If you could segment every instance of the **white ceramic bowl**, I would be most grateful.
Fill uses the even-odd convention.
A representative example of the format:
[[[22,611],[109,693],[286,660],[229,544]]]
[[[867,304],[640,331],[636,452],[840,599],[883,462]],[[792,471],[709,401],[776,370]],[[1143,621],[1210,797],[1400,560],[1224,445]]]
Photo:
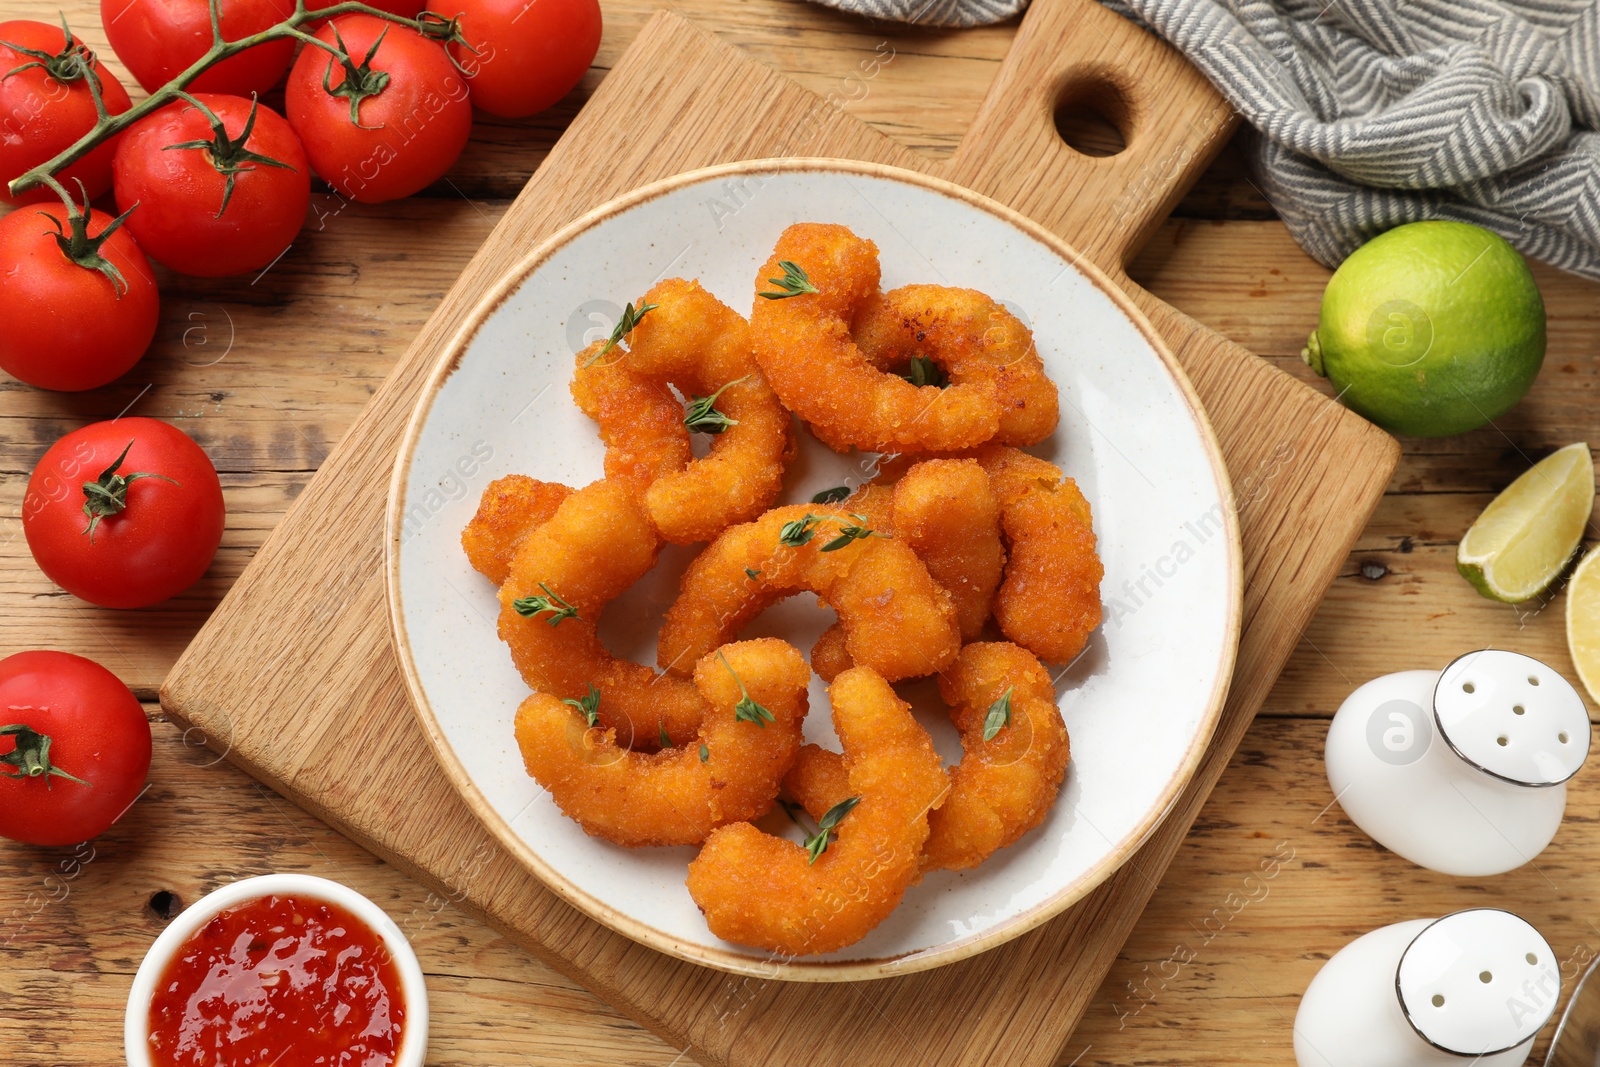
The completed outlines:
[[[1239,626],[1239,554],[1232,498],[1210,429],[1170,352],[1125,294],[1057,237],[1000,205],[938,179],[861,162],[790,160],[741,163],[685,174],[646,187],[583,217],[545,241],[484,295],[423,389],[398,459],[390,502],[388,591],[397,652],[418,716],[453,784],[503,846],[572,905],[635,940],[694,962],[766,978],[831,982],[906,973],[969,956],[1032,928],[1084,896],[1129,857],[1165,815],[1202,756],[1228,687]],[[784,959],[715,939],[684,886],[692,848],[628,850],[588,836],[526,775],[513,736],[513,715],[528,693],[496,631],[497,592],[469,566],[458,539],[488,481],[515,471],[578,487],[602,476],[603,445],[568,393],[574,354],[662,275],[695,278],[742,315],[751,312],[756,274],[785,226],[796,221],[837,221],[878,243],[885,287],[925,281],[981,289],[1027,320],[1063,403],[1060,429],[1031,451],[1062,466],[1090,500],[1106,574],[1101,589],[1108,620],[1058,685],[1074,758],[1059,800],[1043,825],[972,872],[935,872],[911,890],[894,914],[860,943],[823,957]],[[607,608],[600,634],[617,654],[653,665],[659,621],[692,550],[668,546],[657,569]],[[863,455],[831,452],[804,432],[780,502],[803,502],[820,489],[870,479]],[[802,595],[768,610],[746,633],[782,637],[806,651],[832,617]],[[954,732],[931,686],[912,697],[944,758],[960,758]],[[834,746],[825,689],[814,683],[807,739]]]
[[[216,890],[197,901],[170,922],[149,949],[136,974],[127,1003],[124,1033],[127,1067],[153,1067],[148,1047],[149,1008],[159,977],[184,943],[216,915],[239,904],[271,895],[287,895],[318,900],[340,906],[367,924],[382,940],[398,970],[406,1011],[401,1044],[393,1067],[423,1067],[426,1055],[429,1019],[428,1000],[423,972],[412,948],[397,924],[378,906],[355,890],[336,882],[310,875],[286,873],[246,878]]]

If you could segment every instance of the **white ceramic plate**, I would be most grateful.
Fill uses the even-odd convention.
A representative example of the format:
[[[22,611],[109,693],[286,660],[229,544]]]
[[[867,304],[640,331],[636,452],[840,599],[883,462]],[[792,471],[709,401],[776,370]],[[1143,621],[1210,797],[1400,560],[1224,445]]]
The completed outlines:
[[[923,175],[862,163],[790,160],[735,164],[681,175],[640,190],[579,220],[537,248],[484,299],[447,350],[416,408],[397,463],[389,512],[389,592],[395,644],[418,714],[455,786],[503,845],[570,903],[623,934],[665,952],[722,969],[797,980],[842,980],[909,972],[964,958],[1026,931],[1081,897],[1115,870],[1156,826],[1196,767],[1226,693],[1239,628],[1239,544],[1226,475],[1191,389],[1147,322],[1105,277],[1046,231],[991,201]],[[578,487],[602,476],[603,449],[593,426],[567,391],[575,351],[609,331],[623,305],[666,275],[694,278],[743,314],[754,303],[753,281],[782,228],[796,221],[843,222],[881,249],[884,287],[925,281],[976,288],[1001,299],[1027,322],[1063,400],[1061,428],[1035,451],[1074,476],[1091,503],[1105,569],[1106,623],[1058,683],[1074,756],[1060,800],[1042,826],[974,871],[930,875],[866,940],[828,956],[786,962],[712,937],[683,884],[692,848],[628,850],[589,837],[525,774],[513,738],[513,714],[527,691],[496,634],[496,591],[468,565],[458,539],[488,481],[514,471]],[[654,634],[691,551],[668,549],[658,570],[606,610],[601,631],[615,652],[654,664]],[[804,445],[781,502],[805,501],[819,489],[870,478],[870,456],[833,454],[803,433]],[[832,617],[799,596],[768,612],[749,632],[785,636],[805,651]],[[918,703],[941,751],[956,759],[960,748],[936,698]],[[815,684],[807,736],[835,748],[824,689]]]

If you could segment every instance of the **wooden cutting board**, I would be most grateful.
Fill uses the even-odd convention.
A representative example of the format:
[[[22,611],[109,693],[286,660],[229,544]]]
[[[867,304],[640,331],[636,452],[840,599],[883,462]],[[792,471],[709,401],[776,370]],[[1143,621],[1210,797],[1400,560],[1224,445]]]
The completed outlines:
[[[892,1063],[1044,1066],[1053,1063],[1387,483],[1399,451],[1392,439],[1132,285],[1122,267],[1227,138],[1236,117],[1177,53],[1089,0],[1036,0],[988,97],[957,155],[942,165],[918,156],[670,13],[657,14],[603,82],[364,411],[175,667],[161,693],[164,707],[250,773],[469,910],[703,1063],[770,1067]],[[1060,234],[1131,291],[1187,369],[1211,417],[1232,475],[1244,546],[1244,628],[1233,689],[1216,737],[1196,777],[1144,848],[1097,892],[1053,921],[991,952],[939,970],[867,983],[819,987],[730,976],[657,955],[572,911],[499,850],[445,781],[410,711],[389,642],[382,562],[386,488],[400,435],[430,367],[480,293],[546,235],[594,206],[658,177],[717,162],[778,156],[844,156],[938,173],[1014,207]],[[1127,148],[1106,158],[1083,155],[1063,143],[1053,118],[1062,105],[1099,111],[1121,131]],[[875,53],[865,48],[848,99],[875,74]]]

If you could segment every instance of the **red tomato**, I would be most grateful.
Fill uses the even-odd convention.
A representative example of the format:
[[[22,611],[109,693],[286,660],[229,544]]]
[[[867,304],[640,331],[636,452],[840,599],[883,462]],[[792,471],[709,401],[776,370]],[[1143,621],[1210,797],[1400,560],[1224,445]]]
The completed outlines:
[[[90,54],[77,38],[68,38],[60,27],[32,21],[0,21],[0,75],[30,63],[45,63],[0,79],[0,203],[32,203],[57,200],[56,194],[43,185],[14,198],[5,190],[10,181],[68,148],[95,125],[97,114],[84,64]],[[110,140],[56,176],[75,194],[80,180],[92,199],[110,189],[112,156],[117,139]],[[118,80],[96,60],[92,68],[100,81],[103,101],[110,115],[128,111],[132,101]],[[45,60],[20,48],[52,56]]]
[[[310,197],[310,168],[298,139],[282,116],[245,98],[213,94],[194,94],[222,123],[226,137],[219,139],[205,113],[183,101],[173,103],[126,130],[114,162],[117,205],[122,212],[138,204],[126,223],[142,249],[169,268],[190,275],[216,277],[258,270],[272,263],[293,241],[305,219]],[[242,138],[254,106],[255,119],[249,138]],[[278,161],[283,167],[250,158],[252,154]],[[182,143],[197,147],[171,148]]]
[[[510,118],[526,117],[551,107],[577,85],[595,57],[601,39],[602,17],[598,0],[445,0],[437,12],[446,18],[459,17],[462,36],[478,53],[453,43],[450,52],[466,71],[473,104],[489,114]]]
[[[360,75],[374,90],[356,103],[359,125],[352,121],[352,98],[335,95],[323,87],[325,76],[336,91],[344,87],[349,72],[325,49],[306,45],[295,63],[286,86],[286,113],[316,172],[340,194],[361,202],[376,203],[409,196],[441,177],[458,158],[470,135],[472,118],[466,85],[441,45],[414,30],[363,13],[340,16],[317,32],[318,39],[333,43],[336,30]],[[365,58],[382,35],[382,41],[368,63]]]
[[[164,600],[191,586],[207,569],[221,541],[226,516],[218,475],[204,451],[182,431],[160,420],[134,417],[95,423],[65,435],[45,453],[30,477],[23,505],[23,529],[32,554],[45,575],[73,595],[105,607],[134,609]]]
[[[59,651],[25,651],[0,660],[0,835],[20,842],[54,846],[86,842],[110,828],[141,794],[152,758],[151,732],[139,701],[116,676],[92,660]]]
[[[101,20],[111,47],[147,92],[154,92],[203,56],[213,42],[207,0],[100,0]],[[292,60],[295,42],[291,37],[260,44],[208,69],[188,86],[190,92],[212,92],[246,96],[253,92],[263,95],[277,83]],[[221,26],[225,41],[236,41],[267,29],[287,19],[295,10],[294,0],[220,0]]]
[[[57,245],[58,232],[73,233],[73,225],[63,204],[20,209],[0,219],[0,345],[0,368],[28,384],[52,390],[79,391],[104,385],[128,371],[146,351],[155,333],[159,315],[159,297],[149,263],[125,228],[118,228],[100,247],[98,254],[121,274],[121,282],[96,269],[79,264],[97,254],[86,249],[76,262]],[[92,244],[112,222],[111,216],[92,210],[84,233]]]

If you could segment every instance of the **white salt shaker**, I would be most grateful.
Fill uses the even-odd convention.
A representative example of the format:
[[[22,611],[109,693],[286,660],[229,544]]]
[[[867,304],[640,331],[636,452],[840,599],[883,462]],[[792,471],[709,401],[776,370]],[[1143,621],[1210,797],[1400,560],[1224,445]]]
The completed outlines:
[[[1435,1067],[1512,1067],[1523,1064],[1539,1031],[1552,1015],[1560,996],[1560,971],[1553,950],[1536,929],[1515,914],[1495,909],[1474,909],[1438,918],[1401,922],[1364,934],[1332,956],[1311,982],[1302,999],[1294,1022],[1294,1047],[1298,1067]]]
[[[1413,670],[1382,676],[1358,688],[1344,701],[1329,727],[1325,751],[1326,770],[1336,800],[1355,823],[1376,841],[1420,866],[1460,877],[1503,873],[1532,860],[1550,843],[1564,815],[1567,781],[1581,768],[1590,747],[1590,726],[1584,701],[1559,673],[1536,659],[1514,652],[1490,649],[1467,653],[1441,671]]]

